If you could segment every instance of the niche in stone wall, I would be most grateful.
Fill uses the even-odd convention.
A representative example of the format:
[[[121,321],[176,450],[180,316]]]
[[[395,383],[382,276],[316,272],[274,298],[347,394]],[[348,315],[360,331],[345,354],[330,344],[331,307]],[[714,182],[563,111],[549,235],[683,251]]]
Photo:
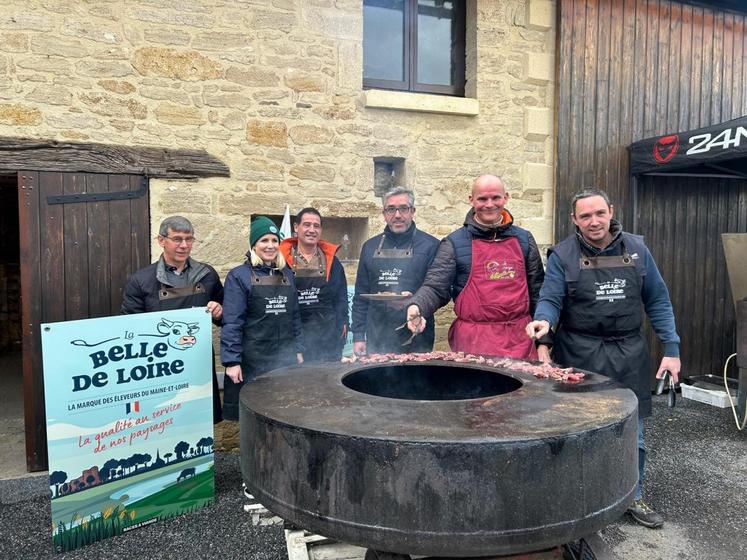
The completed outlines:
[[[323,229],[322,236],[324,240],[331,242],[340,246],[337,255],[341,262],[346,263],[358,261],[362,245],[367,238],[368,230],[368,218],[358,217],[336,217],[323,214]],[[280,228],[283,219],[283,215],[265,214]],[[294,215],[291,214],[291,232]],[[252,219],[257,215],[252,214]]]
[[[406,185],[405,166],[405,159],[396,157],[374,157],[374,194],[378,197],[382,196],[393,187]]]

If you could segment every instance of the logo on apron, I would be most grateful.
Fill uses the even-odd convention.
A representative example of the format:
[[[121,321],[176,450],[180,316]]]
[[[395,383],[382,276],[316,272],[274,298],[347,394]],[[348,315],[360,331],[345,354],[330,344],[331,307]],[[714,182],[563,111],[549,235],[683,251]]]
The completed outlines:
[[[513,266],[505,261],[501,263],[494,261],[487,261],[485,264],[486,273],[489,280],[509,280],[515,278],[516,274],[516,271]]]
[[[265,314],[272,314],[277,315],[281,313],[285,313],[286,311],[287,300],[288,300],[287,296],[281,295],[271,297],[265,297],[266,301],[265,310]]]
[[[626,299],[624,291],[627,283],[625,279],[619,279],[615,278],[614,280],[603,282],[595,282],[596,286],[596,300],[599,301],[607,300],[611,303],[615,300],[621,300]]]
[[[319,296],[321,289],[313,286],[306,289],[303,289],[298,292],[298,300],[300,305],[306,305],[315,304],[319,302]]]
[[[378,280],[378,285],[383,287],[396,286],[399,284],[399,281],[403,271],[402,269],[394,268],[390,269],[380,270]]]

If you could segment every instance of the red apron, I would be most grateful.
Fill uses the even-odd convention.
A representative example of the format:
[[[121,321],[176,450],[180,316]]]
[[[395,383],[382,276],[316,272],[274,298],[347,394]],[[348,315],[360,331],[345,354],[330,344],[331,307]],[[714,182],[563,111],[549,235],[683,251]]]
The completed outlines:
[[[468,282],[455,301],[455,312],[457,319],[453,322],[449,331],[449,341],[451,350],[487,356],[506,356],[519,359],[537,360],[537,353],[534,343],[526,334],[525,327],[531,320],[529,313],[529,299],[524,258],[518,239],[513,236],[499,240],[491,241],[472,239],[472,264]]]

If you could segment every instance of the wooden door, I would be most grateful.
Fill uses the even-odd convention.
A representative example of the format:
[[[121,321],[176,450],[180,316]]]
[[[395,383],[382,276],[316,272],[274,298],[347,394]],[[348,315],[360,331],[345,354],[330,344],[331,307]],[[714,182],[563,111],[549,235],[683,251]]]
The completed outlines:
[[[85,173],[19,171],[18,175],[21,278],[21,307],[23,331],[23,369],[27,466],[30,471],[47,469],[46,430],[40,328],[42,323],[106,316],[119,314],[123,288],[130,274],[150,262],[149,203],[147,179],[141,176]]]
[[[722,233],[747,233],[747,180],[687,177],[644,176],[640,178],[638,185],[637,223],[668,287],[681,340],[682,373],[686,377],[703,374],[721,374],[725,360],[736,349],[735,334],[736,320],[721,238]],[[649,341],[653,363],[657,366],[662,356],[661,346],[651,328],[647,326],[646,333]]]

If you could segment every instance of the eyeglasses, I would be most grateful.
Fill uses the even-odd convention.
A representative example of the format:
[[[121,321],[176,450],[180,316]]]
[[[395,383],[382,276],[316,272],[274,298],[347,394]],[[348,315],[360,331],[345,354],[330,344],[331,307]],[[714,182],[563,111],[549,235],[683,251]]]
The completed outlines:
[[[384,214],[388,216],[393,216],[398,212],[403,215],[410,212],[414,208],[411,206],[406,206],[398,206],[397,207],[391,206],[385,207],[383,210]]]
[[[163,236],[164,238],[168,239],[177,245],[182,245],[180,244],[185,243],[188,245],[192,245],[196,240],[196,238],[192,236],[188,237],[178,237],[180,236],[175,237]]]

